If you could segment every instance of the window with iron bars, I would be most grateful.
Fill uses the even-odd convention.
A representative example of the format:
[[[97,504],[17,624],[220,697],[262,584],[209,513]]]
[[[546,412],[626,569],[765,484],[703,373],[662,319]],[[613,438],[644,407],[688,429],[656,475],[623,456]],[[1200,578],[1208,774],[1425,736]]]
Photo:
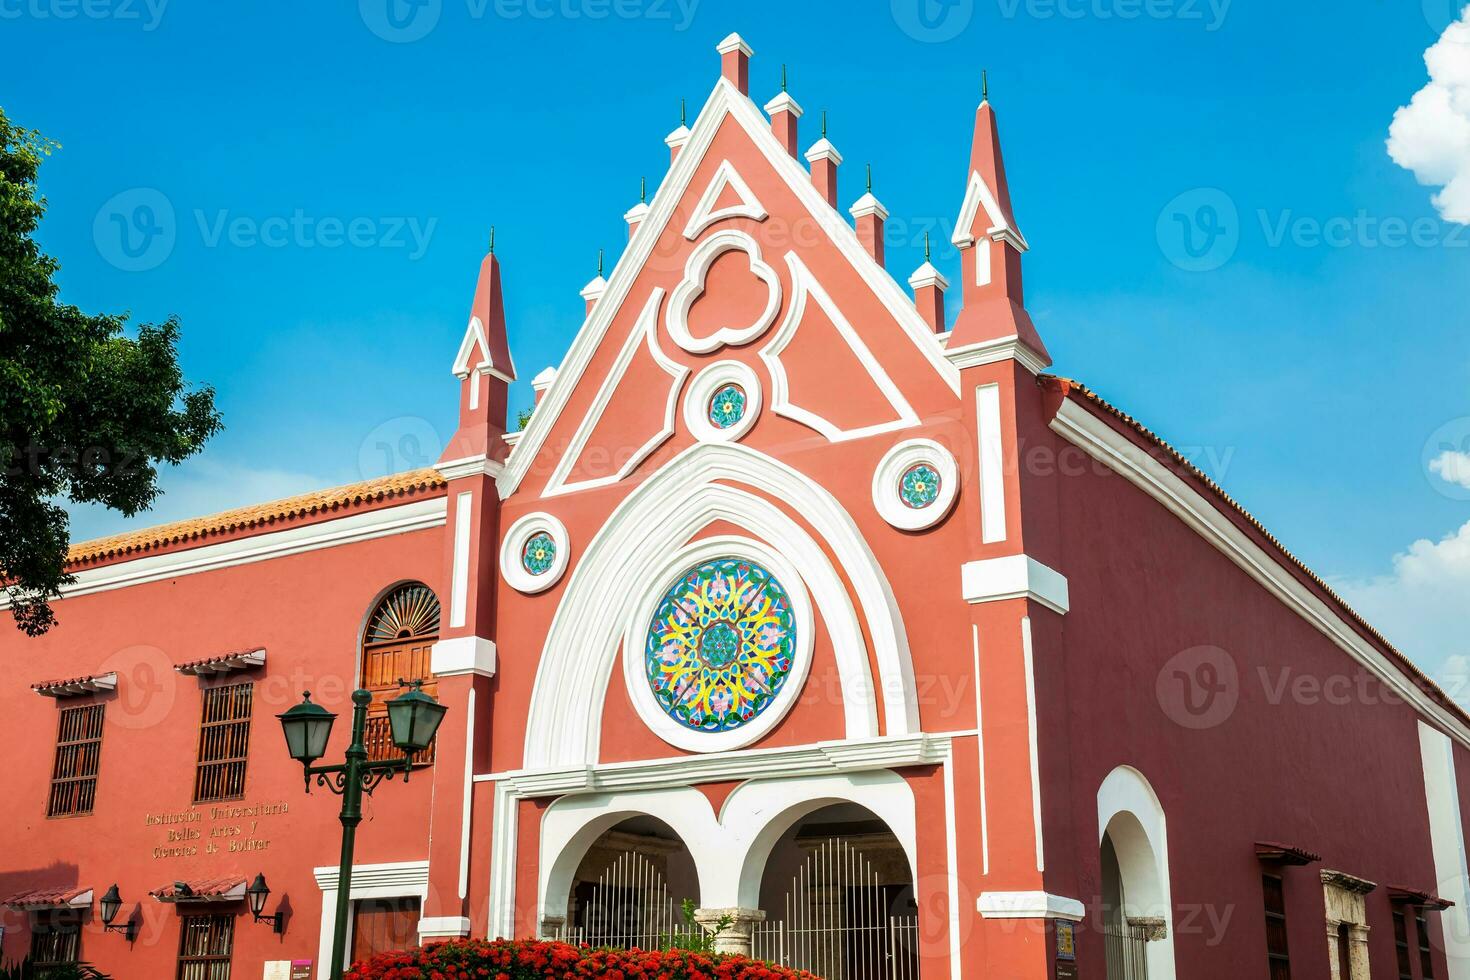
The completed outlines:
[[[1268,973],[1270,980],[1289,980],[1291,976],[1283,879],[1278,875],[1262,874],[1267,935]]]
[[[204,690],[194,795],[194,803],[211,802],[240,798],[244,792],[253,697],[253,683],[247,682]]]
[[[181,916],[181,933],[177,980],[229,980],[230,976],[235,916],[228,914],[203,914]]]
[[[75,913],[59,911],[34,912],[31,925],[30,959],[35,967],[51,967],[78,963],[80,955],[80,925]]]
[[[91,813],[94,806],[102,736],[105,705],[99,703],[62,709],[59,713],[58,734],[47,811],[49,817],[80,815]]]

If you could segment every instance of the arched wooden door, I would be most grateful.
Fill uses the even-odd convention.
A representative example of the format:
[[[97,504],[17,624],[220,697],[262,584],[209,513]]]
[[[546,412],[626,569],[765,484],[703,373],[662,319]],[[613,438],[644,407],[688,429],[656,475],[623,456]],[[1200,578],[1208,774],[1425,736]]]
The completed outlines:
[[[380,602],[369,618],[362,645],[360,686],[372,693],[373,701],[369,707],[365,743],[370,760],[401,759],[401,752],[393,745],[385,703],[402,692],[400,681],[423,680],[423,692],[436,697],[437,687],[431,669],[431,649],[438,637],[441,606],[431,589],[419,583],[410,583],[395,588]],[[414,765],[428,765],[434,760],[433,744],[414,757]]]

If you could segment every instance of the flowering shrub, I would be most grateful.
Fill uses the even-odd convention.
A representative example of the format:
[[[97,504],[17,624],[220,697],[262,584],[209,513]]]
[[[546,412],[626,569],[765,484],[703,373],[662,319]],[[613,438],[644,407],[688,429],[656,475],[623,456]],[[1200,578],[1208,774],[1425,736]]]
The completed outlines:
[[[681,950],[661,951],[598,949],[552,941],[456,940],[410,950],[383,953],[353,965],[346,975],[346,980],[545,980],[549,978],[605,978],[609,980],[817,980],[809,973],[771,965],[750,958]]]

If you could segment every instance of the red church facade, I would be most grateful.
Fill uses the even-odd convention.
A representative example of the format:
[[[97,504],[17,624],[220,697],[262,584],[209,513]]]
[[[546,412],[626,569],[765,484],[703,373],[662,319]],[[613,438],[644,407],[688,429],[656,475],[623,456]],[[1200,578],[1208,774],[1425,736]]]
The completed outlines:
[[[840,153],[825,137],[801,150],[798,103],[784,91],[762,108],[749,98],[749,47],[734,34],[719,45],[723,73],[697,119],[669,135],[670,170],[651,200],[628,211],[629,244],[609,276],[586,286],[586,319],[559,367],[536,376],[537,404],[524,431],[506,433],[507,389],[517,376],[506,337],[500,258],[486,255],[454,371],[459,383],[459,430],[435,468],[77,546],[57,628],[41,639],[6,636],[3,731],[17,751],[0,811],[12,832],[0,869],[6,957],[81,958],[119,977],[325,976],[336,884],[337,797],[304,788],[274,720],[303,692],[344,717],[355,686],[391,698],[398,678],[419,678],[449,710],[430,756],[373,794],[358,835],[350,942],[354,955],[453,936],[543,936],[638,946],[684,928],[678,906],[691,899],[699,928],[724,920],[717,945],[838,977],[1470,978],[1462,787],[1470,787],[1470,719],[1222,491],[1140,425],[1077,383],[1055,376],[1020,289],[1023,253],[990,103],[979,106],[953,243],[962,254],[959,316],[946,328],[947,279],[926,262],[901,286],[883,265],[884,206],[869,192],[839,211]],[[263,874],[282,930],[249,914],[243,889]],[[101,898],[114,883],[123,904],[112,926],[104,929]],[[328,758],[346,748],[340,721]]]

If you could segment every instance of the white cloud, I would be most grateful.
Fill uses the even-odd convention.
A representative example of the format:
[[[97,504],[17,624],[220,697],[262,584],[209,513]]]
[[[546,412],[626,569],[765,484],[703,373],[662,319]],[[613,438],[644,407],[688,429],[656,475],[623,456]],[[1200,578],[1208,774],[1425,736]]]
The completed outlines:
[[[155,500],[152,508],[130,519],[99,505],[68,505],[71,537],[74,542],[206,515],[220,511],[269,501],[359,479],[351,474],[341,477],[283,470],[255,468],[201,456],[176,468],[162,467],[159,480],[164,492]]]
[[[1431,82],[1413,96],[1410,104],[1396,110],[1386,145],[1390,156],[1400,166],[1412,171],[1420,184],[1442,187],[1432,200],[1443,219],[1470,225],[1470,6],[1459,21],[1450,24],[1441,38],[1424,54]]]
[[[1446,482],[1455,484],[1470,490],[1470,453],[1447,449],[1428,462],[1429,470]]]
[[[1394,558],[1390,575],[1361,580],[1339,580],[1331,583],[1353,607],[1463,705],[1470,707],[1470,590],[1470,521],[1438,542],[1422,539]]]

